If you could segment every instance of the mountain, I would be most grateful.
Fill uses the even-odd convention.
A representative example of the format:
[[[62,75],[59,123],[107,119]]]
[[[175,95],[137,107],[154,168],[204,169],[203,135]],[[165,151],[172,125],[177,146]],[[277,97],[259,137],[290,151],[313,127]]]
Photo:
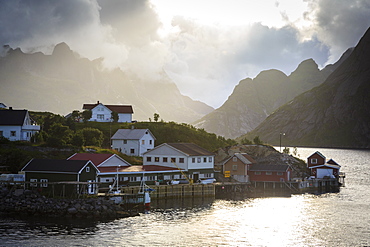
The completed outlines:
[[[95,103],[99,101],[105,104],[128,104],[133,105],[134,112],[133,119],[138,120],[147,120],[153,117],[154,112],[159,113],[161,119],[168,121],[184,122],[188,123],[200,118],[214,109],[200,101],[195,101],[188,97],[181,94],[176,85],[163,73],[160,80],[146,81],[131,73],[117,69],[109,70],[103,68],[101,59],[91,61],[76,54],[64,43],[56,45],[52,54],[48,55],[39,52],[31,54],[23,53],[19,48],[13,49],[5,45],[6,55],[0,58],[0,72],[1,76],[0,83],[0,101],[14,108],[28,109],[35,111],[47,111],[64,115],[75,110],[82,110],[83,103]]]
[[[298,95],[321,84],[350,54],[352,50],[348,50],[335,64],[327,66],[322,70],[320,70],[314,60],[310,59],[303,61],[297,68],[297,69],[288,76],[282,72],[277,70],[272,70],[262,71],[256,78],[252,79],[248,78],[243,80],[235,87],[233,92],[222,106],[193,123],[193,125],[199,128],[204,128],[207,132],[212,132],[227,138],[236,138],[254,129],[273,112],[281,106],[291,100]]]
[[[370,45],[370,30],[369,28],[350,55],[320,86],[316,87],[311,90],[300,95],[269,116],[266,120],[251,132],[241,138],[252,138],[255,136],[259,136],[261,140],[273,144],[278,145],[280,140],[280,133],[285,133],[282,140],[284,146],[312,146],[335,147],[364,148],[370,148]]]

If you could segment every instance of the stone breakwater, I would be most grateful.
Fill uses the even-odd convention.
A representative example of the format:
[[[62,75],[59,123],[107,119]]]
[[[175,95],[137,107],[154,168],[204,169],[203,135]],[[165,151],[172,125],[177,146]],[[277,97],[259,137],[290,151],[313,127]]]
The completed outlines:
[[[123,210],[120,206],[115,204],[112,200],[108,200],[104,198],[71,199],[62,199],[48,198],[39,194],[37,191],[18,189],[9,191],[9,190],[3,187],[0,191],[0,210],[1,214],[23,216],[61,217],[82,218],[111,219],[138,215],[138,212]]]

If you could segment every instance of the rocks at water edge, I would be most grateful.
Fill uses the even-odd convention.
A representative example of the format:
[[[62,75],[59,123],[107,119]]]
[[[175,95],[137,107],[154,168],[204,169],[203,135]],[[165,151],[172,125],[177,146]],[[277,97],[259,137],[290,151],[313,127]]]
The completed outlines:
[[[39,194],[37,191],[19,189],[13,190],[9,190],[6,188],[0,188],[0,210],[1,214],[14,215],[34,216],[53,217],[70,217],[87,218],[110,219],[133,216],[137,215],[137,212],[124,212],[120,206],[115,204],[113,201],[102,198],[72,199],[60,199],[48,198]]]

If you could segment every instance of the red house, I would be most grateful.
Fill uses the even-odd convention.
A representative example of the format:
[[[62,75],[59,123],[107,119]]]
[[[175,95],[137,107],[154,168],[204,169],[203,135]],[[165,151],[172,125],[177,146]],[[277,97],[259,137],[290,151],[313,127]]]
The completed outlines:
[[[249,178],[251,182],[280,182],[289,181],[290,179],[291,174],[292,170],[290,166],[285,164],[281,165],[263,164],[254,164],[250,167],[249,172]]]
[[[313,154],[307,158],[307,165],[308,167],[311,171],[311,176],[315,178],[338,178],[340,169],[341,166],[333,160],[331,158],[330,160],[326,162],[326,157],[319,152],[318,151]]]

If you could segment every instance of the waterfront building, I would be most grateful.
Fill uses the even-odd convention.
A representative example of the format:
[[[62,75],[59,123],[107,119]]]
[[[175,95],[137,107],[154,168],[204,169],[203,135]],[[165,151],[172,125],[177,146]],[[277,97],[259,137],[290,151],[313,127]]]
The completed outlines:
[[[202,180],[213,179],[214,177],[214,154],[211,152],[195,144],[191,143],[164,143],[148,151],[143,154],[143,163],[144,167],[153,165],[157,166],[168,167],[176,169],[182,173],[182,177],[186,177],[187,180],[191,180],[195,182],[201,182]],[[168,180],[177,179],[177,177],[168,177]]]
[[[311,177],[314,178],[338,178],[340,173],[340,170],[341,166],[333,160],[331,158],[330,160],[326,162],[326,157],[321,153],[317,151],[311,155],[307,158],[307,165],[311,172]]]

